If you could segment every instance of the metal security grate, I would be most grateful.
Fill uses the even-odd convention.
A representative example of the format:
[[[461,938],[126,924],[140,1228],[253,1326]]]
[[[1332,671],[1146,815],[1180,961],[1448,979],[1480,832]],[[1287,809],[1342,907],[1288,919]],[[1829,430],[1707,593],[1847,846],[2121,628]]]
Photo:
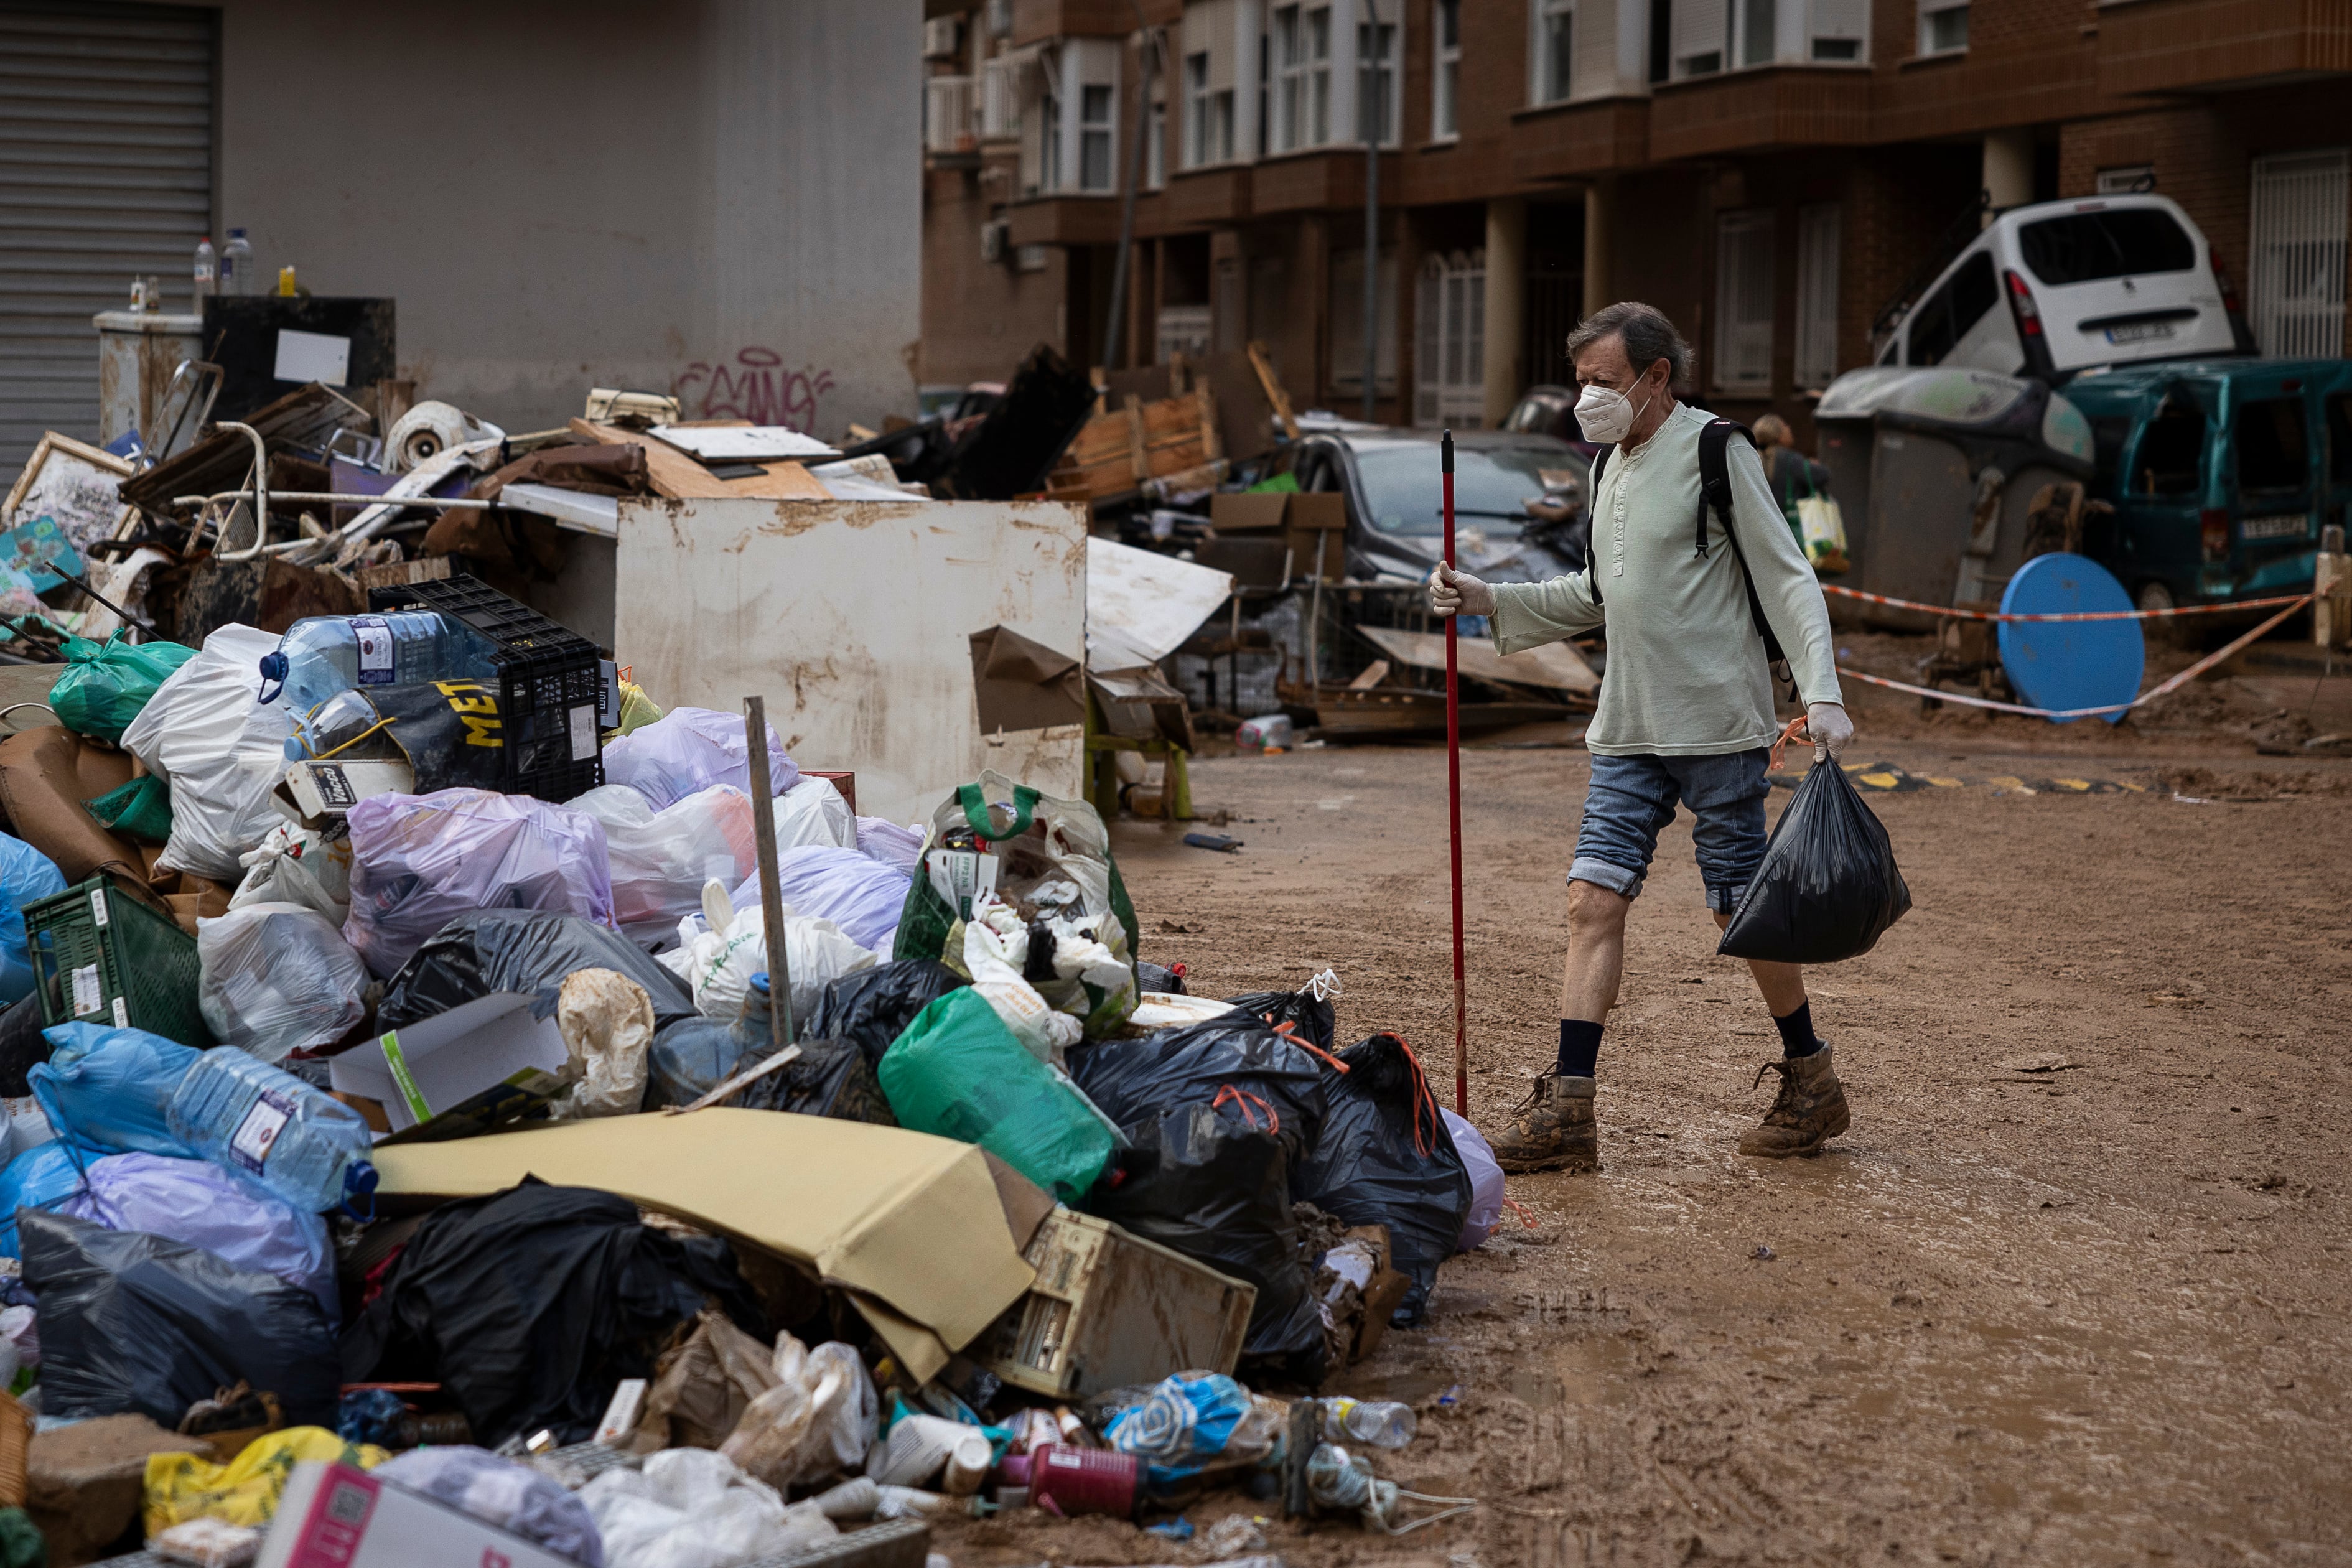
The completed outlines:
[[[2255,159],[2252,187],[2250,293],[2254,333],[2262,353],[2272,358],[2336,357],[2346,353],[2346,282],[2348,228],[2352,228],[2352,150],[2341,148]]]
[[[0,2],[0,473],[14,474],[46,429],[94,440],[99,422],[99,371],[93,314],[127,305],[133,276],[158,275],[172,310],[186,310],[193,251],[211,226],[215,18],[211,11],[180,6]]]

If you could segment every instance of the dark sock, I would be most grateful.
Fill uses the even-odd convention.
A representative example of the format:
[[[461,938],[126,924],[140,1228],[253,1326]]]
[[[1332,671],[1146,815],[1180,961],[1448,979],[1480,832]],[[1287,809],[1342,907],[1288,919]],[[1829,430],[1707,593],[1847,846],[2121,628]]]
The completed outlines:
[[[1825,1043],[1814,1035],[1809,1000],[1791,1014],[1773,1019],[1784,1045],[1784,1058],[1792,1059],[1808,1057],[1822,1049]]]
[[[1601,1023],[1562,1018],[1559,1026],[1561,1031],[1557,1074],[1562,1077],[1591,1078],[1595,1076],[1597,1058],[1604,1026]]]

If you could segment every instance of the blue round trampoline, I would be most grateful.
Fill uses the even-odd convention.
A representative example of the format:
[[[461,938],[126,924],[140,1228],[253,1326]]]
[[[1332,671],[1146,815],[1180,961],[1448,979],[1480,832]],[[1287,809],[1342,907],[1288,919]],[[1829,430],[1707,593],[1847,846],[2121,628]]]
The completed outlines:
[[[2067,710],[2128,703],[2137,695],[2145,667],[2145,640],[2137,620],[2084,622],[2000,622],[1998,626],[1998,647],[2008,679],[2025,703],[2048,710]],[[1999,605],[2003,614],[2056,614],[2130,611],[2135,607],[2121,584],[2103,567],[2080,554],[2053,553],[2029,559],[2011,579]],[[2124,716],[2118,711],[2099,716],[2115,724]]]

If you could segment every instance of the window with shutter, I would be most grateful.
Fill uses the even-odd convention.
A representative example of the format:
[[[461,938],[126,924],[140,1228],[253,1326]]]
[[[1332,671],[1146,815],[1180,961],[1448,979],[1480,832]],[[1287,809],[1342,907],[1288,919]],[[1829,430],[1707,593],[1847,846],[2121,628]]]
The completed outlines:
[[[1799,389],[1824,389],[1836,375],[1841,208],[1836,203],[1806,205],[1799,209],[1798,288],[1794,375]]]
[[[1424,258],[1416,288],[1417,347],[1414,422],[1424,426],[1479,427],[1484,418],[1483,358],[1485,260],[1483,249],[1443,255],[1433,253]]]
[[[2352,208],[2352,150],[2340,148],[2270,156],[2253,161],[2250,234],[2252,326],[2261,353],[2271,358],[2341,356],[2346,350],[2347,210]]]
[[[1718,218],[1717,316],[1712,372],[1713,384],[1723,391],[1768,392],[1771,382],[1775,280],[1773,214],[1768,210],[1726,213]]]
[[[1810,0],[1808,10],[1808,57],[1815,62],[1864,62],[1868,59],[1869,10],[1867,0]]]
[[[1727,27],[1729,12],[1726,0],[1672,0],[1672,44],[1673,73],[1677,79],[1712,74],[1725,69],[1728,47]]]
[[[1433,0],[1433,37],[1432,140],[1449,140],[1458,135],[1458,97],[1461,57],[1459,26],[1460,0]]]

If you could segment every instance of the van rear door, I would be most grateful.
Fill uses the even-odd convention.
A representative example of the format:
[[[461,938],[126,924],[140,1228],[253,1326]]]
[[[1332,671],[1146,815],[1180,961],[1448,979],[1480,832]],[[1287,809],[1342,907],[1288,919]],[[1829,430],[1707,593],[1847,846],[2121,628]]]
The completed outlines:
[[[2315,531],[2313,525],[2318,444],[2310,414],[2315,401],[2299,377],[2231,399],[2231,455],[2233,468],[2231,584],[2222,591],[2241,597],[2307,584],[2315,571]]]
[[[2090,366],[2234,353],[2234,336],[2204,240],[2167,200],[2146,198],[2085,202],[2017,224],[2015,245],[2058,374]]]

